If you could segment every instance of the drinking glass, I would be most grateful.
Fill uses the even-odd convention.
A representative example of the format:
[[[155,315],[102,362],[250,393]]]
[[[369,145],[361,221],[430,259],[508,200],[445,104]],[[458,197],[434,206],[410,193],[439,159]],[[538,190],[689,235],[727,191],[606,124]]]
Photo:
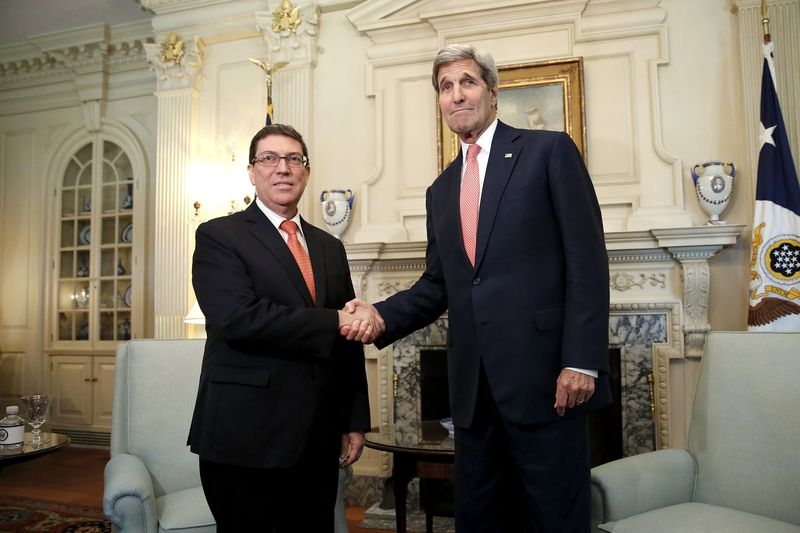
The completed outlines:
[[[40,426],[44,424],[48,418],[50,397],[46,394],[36,394],[21,397],[21,401],[24,411],[26,421],[32,426],[32,444],[36,445],[48,442],[47,438],[42,436]]]

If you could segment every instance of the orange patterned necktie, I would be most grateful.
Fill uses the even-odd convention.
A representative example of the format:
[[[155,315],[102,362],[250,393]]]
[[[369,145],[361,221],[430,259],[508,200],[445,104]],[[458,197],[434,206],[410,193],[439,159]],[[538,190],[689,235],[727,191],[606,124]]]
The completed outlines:
[[[466,168],[462,180],[460,195],[460,209],[461,225],[464,247],[471,264],[475,267],[476,246],[479,210],[480,189],[479,170],[477,156],[481,149],[476,143],[468,146]]]
[[[297,237],[298,225],[293,221],[289,220],[285,220],[280,224],[280,228],[288,234],[288,239],[287,244],[300,269],[309,291],[313,302],[316,303],[315,286],[312,267],[309,256]]]

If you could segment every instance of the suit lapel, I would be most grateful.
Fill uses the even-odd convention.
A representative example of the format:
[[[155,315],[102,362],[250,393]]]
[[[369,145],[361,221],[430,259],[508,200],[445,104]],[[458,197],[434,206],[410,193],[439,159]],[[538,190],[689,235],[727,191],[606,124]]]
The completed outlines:
[[[277,229],[257,206],[256,202],[252,202],[245,212],[245,218],[250,224],[250,231],[268,250],[282,267],[290,280],[300,293],[308,306],[314,306],[297,262]],[[315,272],[315,283],[317,278],[316,267],[313,263],[312,255],[312,267]]]
[[[514,141],[520,136],[515,130],[499,121],[494,135],[481,194],[476,251],[476,260],[475,271],[479,268],[485,252],[497,214],[501,198],[522,149],[522,144],[515,145]]]
[[[444,218],[443,227],[448,229],[454,237],[452,241],[452,246],[456,249],[467,266],[471,268],[468,257],[464,248],[460,215],[460,198],[461,176],[463,161],[463,154],[460,150],[459,153],[452,163],[443,173],[442,177],[445,181],[444,207],[439,214]],[[446,243],[439,243],[440,248]]]

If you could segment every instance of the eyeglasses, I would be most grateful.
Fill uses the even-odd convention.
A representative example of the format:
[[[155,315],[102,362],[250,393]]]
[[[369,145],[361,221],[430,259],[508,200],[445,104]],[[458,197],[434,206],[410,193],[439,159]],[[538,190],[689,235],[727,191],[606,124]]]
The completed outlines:
[[[267,167],[276,167],[281,159],[285,160],[288,166],[294,168],[298,168],[307,166],[309,161],[306,156],[298,153],[293,153],[285,156],[281,156],[272,152],[265,152],[255,157],[251,162],[251,164],[258,164]]]

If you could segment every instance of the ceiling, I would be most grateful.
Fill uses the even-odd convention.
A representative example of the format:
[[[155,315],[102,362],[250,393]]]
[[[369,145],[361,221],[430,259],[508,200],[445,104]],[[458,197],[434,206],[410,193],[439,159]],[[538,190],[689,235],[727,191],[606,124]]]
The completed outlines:
[[[151,14],[145,11],[136,0],[0,0],[0,45],[24,42],[26,37],[34,35],[79,27],[104,22],[111,24],[130,22],[152,18]]]

